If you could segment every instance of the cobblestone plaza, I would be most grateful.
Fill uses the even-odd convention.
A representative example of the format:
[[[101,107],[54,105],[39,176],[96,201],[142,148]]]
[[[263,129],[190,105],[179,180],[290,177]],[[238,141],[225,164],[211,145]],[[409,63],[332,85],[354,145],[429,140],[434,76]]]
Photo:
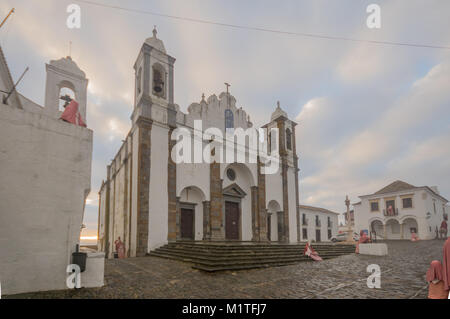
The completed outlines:
[[[105,272],[105,287],[99,288],[46,292],[9,296],[13,298],[194,298],[324,298],[392,298],[399,299],[427,297],[427,284],[425,280],[425,274],[431,261],[436,259],[441,260],[444,241],[432,240],[413,243],[408,241],[388,241],[389,255],[382,257],[357,255],[353,254],[319,262],[305,262],[290,266],[230,272],[208,273],[192,269],[190,264],[156,257],[147,257],[107,260]],[[378,264],[381,269],[381,289],[371,289],[367,287],[367,278],[370,274],[365,271],[369,264]]]

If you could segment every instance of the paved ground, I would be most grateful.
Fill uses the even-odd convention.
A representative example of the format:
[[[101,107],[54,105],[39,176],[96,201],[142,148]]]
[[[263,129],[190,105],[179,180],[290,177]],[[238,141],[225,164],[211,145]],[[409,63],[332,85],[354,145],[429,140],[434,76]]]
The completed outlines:
[[[306,262],[295,265],[282,267],[210,274],[192,269],[189,264],[153,257],[108,260],[106,264],[106,287],[65,291],[57,291],[9,296],[16,298],[365,298],[427,298],[425,274],[430,262],[435,259],[442,259],[443,241],[433,240],[414,243],[407,241],[388,242],[389,256],[380,257],[355,255],[349,255],[321,262]],[[365,268],[370,264],[378,264],[381,268],[381,289],[368,289],[366,282],[369,275]]]

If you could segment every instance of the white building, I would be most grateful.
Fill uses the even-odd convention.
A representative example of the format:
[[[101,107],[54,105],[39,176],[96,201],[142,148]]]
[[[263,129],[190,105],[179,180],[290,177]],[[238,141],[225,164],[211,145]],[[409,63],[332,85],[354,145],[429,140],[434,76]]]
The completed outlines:
[[[326,209],[312,206],[300,205],[301,233],[301,237],[302,241],[312,240],[316,242],[322,242],[329,241],[338,234],[338,219],[339,213],[334,212]]]
[[[395,239],[410,239],[412,231],[416,232],[421,239],[435,239],[445,214],[448,214],[448,200],[439,194],[437,187],[430,187],[426,186],[418,187],[411,185],[401,181],[396,181],[373,194],[360,196],[361,202],[353,204],[355,213],[355,231],[367,230],[369,232],[376,233],[376,238]]]
[[[47,76],[45,100],[45,106],[39,106],[14,90],[7,101],[3,100],[7,93],[0,93],[0,277],[2,294],[11,294],[32,291],[66,289],[66,270],[79,239],[83,216],[85,200],[90,190],[93,133],[90,129],[65,122],[59,119],[61,114],[59,106],[61,92],[70,88],[79,104],[80,112],[84,120],[86,119],[86,93],[88,80],[70,57],[52,61],[46,65]],[[0,46],[0,91],[11,92],[14,86],[3,52]]]
[[[176,141],[170,139],[175,128],[186,128],[204,148],[210,142],[201,139],[201,133],[210,128],[218,128],[222,133],[227,128],[245,130],[252,127],[249,117],[242,107],[237,107],[235,98],[227,93],[210,96],[190,105],[184,114],[174,102],[174,58],[167,54],[163,43],[155,33],[143,43],[134,66],[135,72],[135,101],[131,128],[115,158],[107,168],[107,177],[99,192],[99,249],[111,257],[115,249],[113,242],[119,238],[124,242],[128,257],[141,256],[169,242],[182,240],[251,241],[272,241],[295,242],[300,240],[298,229],[298,173],[295,137],[295,123],[289,119],[284,111],[278,106],[265,127],[280,129],[279,139],[271,142],[278,144],[280,151],[280,163],[275,174],[262,174],[262,164],[259,160],[255,163],[187,163],[175,164],[171,157],[171,150]],[[202,131],[194,130],[194,120],[202,120]],[[245,143],[244,152],[249,153],[249,146]]]

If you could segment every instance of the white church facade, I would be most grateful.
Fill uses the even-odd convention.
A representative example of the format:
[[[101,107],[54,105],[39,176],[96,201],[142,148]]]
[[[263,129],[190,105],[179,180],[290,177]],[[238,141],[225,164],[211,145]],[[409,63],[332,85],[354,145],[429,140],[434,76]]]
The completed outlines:
[[[112,258],[115,250],[114,242],[119,239],[124,243],[127,257],[141,256],[169,242],[185,240],[208,241],[246,241],[261,242],[274,241],[287,243],[300,241],[298,170],[295,135],[295,124],[278,105],[264,129],[277,128],[279,133],[275,136],[265,135],[265,142],[269,149],[276,143],[279,155],[279,161],[274,174],[263,174],[264,164],[258,155],[256,162],[217,162],[175,163],[171,151],[178,141],[171,138],[174,130],[182,128],[191,132],[195,142],[196,136],[212,128],[218,129],[223,133],[227,129],[246,130],[252,127],[249,117],[242,108],[236,106],[236,99],[228,92],[210,96],[190,105],[184,114],[174,102],[174,58],[167,54],[163,42],[154,35],[143,43],[135,64],[135,103],[131,117],[132,127],[112,162],[107,168],[107,175],[99,192],[99,211],[98,248]],[[197,132],[194,121],[202,122],[202,132]],[[243,153],[247,154],[253,151],[249,145],[245,144]],[[202,139],[198,142],[205,148],[211,141]],[[216,146],[212,153],[220,151]]]
[[[418,187],[401,181],[396,181],[372,194],[360,196],[361,201],[354,204],[354,218],[355,226],[354,230],[359,233],[362,229],[370,233],[378,239],[397,240],[403,239],[407,240],[411,239],[411,232],[416,233],[420,239],[434,239],[440,236],[439,232],[443,220],[448,220],[449,206],[447,206],[448,200],[442,196],[436,186],[429,187],[425,186]]]

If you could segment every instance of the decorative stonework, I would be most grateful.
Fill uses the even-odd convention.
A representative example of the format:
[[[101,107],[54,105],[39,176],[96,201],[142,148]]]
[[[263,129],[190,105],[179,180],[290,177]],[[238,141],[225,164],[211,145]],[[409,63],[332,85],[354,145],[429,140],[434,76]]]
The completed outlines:
[[[138,179],[137,192],[138,196],[137,209],[137,239],[136,256],[145,256],[148,251],[148,240],[149,218],[149,195],[151,156],[151,135],[152,121],[141,117],[138,119],[137,124],[139,128],[138,153]]]

